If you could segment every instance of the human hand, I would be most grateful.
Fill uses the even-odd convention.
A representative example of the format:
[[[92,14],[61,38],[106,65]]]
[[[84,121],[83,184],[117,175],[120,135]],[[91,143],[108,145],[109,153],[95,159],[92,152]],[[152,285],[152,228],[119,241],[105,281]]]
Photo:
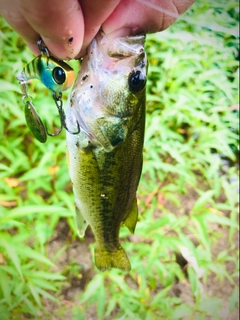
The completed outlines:
[[[60,59],[71,59],[84,55],[87,47],[101,27],[104,32],[108,35],[124,36],[145,33],[157,32],[165,29],[173,23],[178,15],[183,13],[190,7],[194,0],[160,0],[154,1],[155,8],[151,8],[143,3],[153,3],[146,0],[63,0],[0,0],[0,12],[6,20],[22,37],[35,54],[40,54],[36,44],[40,37],[42,38],[52,55]],[[162,13],[155,9],[158,8]]]

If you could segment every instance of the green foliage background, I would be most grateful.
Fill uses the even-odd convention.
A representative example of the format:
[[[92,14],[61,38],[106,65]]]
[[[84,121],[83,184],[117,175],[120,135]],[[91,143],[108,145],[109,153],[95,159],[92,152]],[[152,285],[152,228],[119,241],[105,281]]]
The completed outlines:
[[[228,313],[234,311],[238,303],[238,290],[236,280],[238,273],[238,260],[236,244],[236,233],[238,226],[238,127],[239,123],[237,106],[239,90],[238,66],[239,52],[237,32],[239,15],[238,1],[212,1],[197,2],[182,18],[166,31],[148,36],[146,46],[150,64],[147,91],[147,119],[145,140],[143,172],[138,193],[140,215],[135,236],[130,236],[126,228],[121,229],[121,238],[132,264],[132,270],[127,275],[117,270],[102,273],[96,272],[81,293],[72,301],[64,304],[61,290],[68,280],[63,271],[56,269],[55,263],[60,255],[67,249],[68,243],[50,260],[46,248],[60,219],[66,220],[70,227],[72,241],[76,240],[77,234],[74,218],[74,202],[65,159],[65,137],[64,133],[42,144],[34,139],[26,126],[20,89],[15,77],[33,56],[16,33],[10,29],[4,20],[0,18],[0,224],[0,319],[62,319],[66,317],[73,319],[87,319],[88,310],[94,310],[96,319],[209,319],[221,319],[220,311],[225,301],[218,297],[209,295],[203,288],[213,273],[221,282],[226,281],[232,285],[232,291],[227,302]],[[32,95],[40,114],[50,127],[58,126],[58,118],[48,91],[34,81],[31,86]],[[172,289],[176,281],[188,283],[191,289],[192,303],[174,295]],[[212,248],[225,234],[227,240],[226,247],[215,256]],[[67,268],[70,275],[78,275],[82,269],[74,262]],[[194,194],[188,208],[181,202],[187,194]],[[186,262],[184,270],[176,259],[180,255],[184,256]],[[50,300],[54,304],[55,318],[47,306]],[[234,269],[230,274],[226,268],[228,261],[234,265]],[[78,69],[78,62],[71,62],[74,68]]]

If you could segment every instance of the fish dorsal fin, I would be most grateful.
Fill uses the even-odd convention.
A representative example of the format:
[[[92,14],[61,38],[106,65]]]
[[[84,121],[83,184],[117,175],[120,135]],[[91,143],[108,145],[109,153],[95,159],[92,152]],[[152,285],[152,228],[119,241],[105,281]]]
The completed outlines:
[[[87,228],[88,224],[86,220],[81,213],[78,207],[76,205],[76,221],[78,229],[78,234],[80,238],[83,238],[85,234],[85,232]]]
[[[132,208],[127,217],[124,221],[124,225],[128,228],[131,233],[134,233],[136,225],[138,218],[138,213],[137,200],[135,197]]]

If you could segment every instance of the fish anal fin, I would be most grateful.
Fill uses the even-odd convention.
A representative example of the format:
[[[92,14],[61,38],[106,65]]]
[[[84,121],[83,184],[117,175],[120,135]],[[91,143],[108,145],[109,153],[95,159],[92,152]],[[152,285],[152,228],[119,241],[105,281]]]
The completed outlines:
[[[112,268],[117,268],[121,270],[126,272],[130,271],[131,267],[129,260],[123,248],[119,245],[119,247],[114,251],[109,251],[103,247],[96,245],[95,252],[95,263],[97,267],[100,271],[104,271],[109,270]]]
[[[85,232],[87,228],[88,224],[86,220],[81,213],[78,207],[76,205],[76,221],[78,230],[78,234],[80,238],[83,238],[85,234]]]
[[[134,233],[136,225],[138,218],[138,213],[137,200],[135,197],[132,208],[129,213],[127,217],[123,222],[126,227],[128,228],[131,233]]]

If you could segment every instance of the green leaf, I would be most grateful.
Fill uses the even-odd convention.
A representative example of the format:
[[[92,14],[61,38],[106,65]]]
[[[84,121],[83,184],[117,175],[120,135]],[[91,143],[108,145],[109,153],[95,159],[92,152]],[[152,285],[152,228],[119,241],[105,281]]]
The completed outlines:
[[[114,296],[108,300],[107,303],[107,309],[105,315],[105,317],[108,317],[115,308],[117,303],[117,298],[118,297]]]
[[[3,237],[3,233],[2,236],[0,233],[0,245],[4,246],[6,250],[8,255],[12,261],[22,280],[23,280],[23,276],[22,272],[19,258],[17,254],[14,246],[7,243]]]
[[[222,300],[219,298],[213,298],[209,297],[206,299],[204,299],[200,301],[199,310],[206,312],[208,315],[216,317],[216,319],[220,319],[219,316],[219,312],[222,308]]]
[[[104,312],[106,299],[106,291],[104,285],[104,283],[99,289],[99,297],[100,297],[102,298],[97,301],[97,310],[98,320],[103,319]]]
[[[164,298],[166,297],[167,293],[171,290],[172,286],[172,285],[169,286],[163,289],[154,296],[152,302],[151,301],[151,306],[154,307],[159,306],[159,305]]]
[[[72,319],[70,320],[86,320],[85,313],[82,309],[82,307],[77,305],[78,306],[74,306],[73,309],[72,314],[73,312]]]
[[[56,302],[54,303],[59,303],[59,300],[55,297],[46,291],[40,288],[41,287],[36,287],[36,291],[43,296],[48,299],[51,299],[49,300]]]
[[[0,93],[1,91],[3,92],[10,91],[14,91],[21,94],[20,86],[16,85],[18,84],[13,84],[8,81],[1,79],[0,80]]]
[[[238,229],[238,224],[230,219],[224,216],[217,214],[214,213],[209,211],[206,217],[209,222],[211,222],[216,223],[220,225],[232,227],[236,229]]]
[[[209,269],[216,274],[216,275],[220,280],[222,283],[225,277],[226,278],[228,279],[230,283],[234,284],[234,281],[231,276],[227,271],[226,269],[226,265],[222,263],[215,263],[217,262],[209,264]]]
[[[29,308],[26,310],[34,316],[39,312],[39,307],[35,307],[32,301],[26,297],[25,296],[23,300],[24,301],[24,305],[25,305]]]
[[[239,288],[237,287],[236,286],[230,296],[229,301],[229,308],[230,312],[232,312],[236,309],[239,304]]]
[[[15,296],[23,297],[23,291],[25,288],[25,281],[22,281],[18,283],[15,288],[14,291]]]
[[[0,302],[0,310],[1,320],[9,320],[10,318],[9,314],[10,315],[8,308],[4,304]]]
[[[186,304],[183,304],[175,308],[172,314],[171,319],[183,319],[185,317],[193,315],[193,311],[190,306]]]
[[[56,291],[57,291],[57,288],[52,284],[48,281],[42,279],[32,278],[29,280],[34,283],[38,288],[42,288],[47,290]]]
[[[104,286],[103,279],[103,275],[99,274],[95,276],[88,285],[85,291],[83,296],[82,303],[91,299],[95,298],[97,302],[98,300],[97,296],[98,297],[99,297],[98,293],[100,288],[103,286]]]
[[[54,266],[54,263],[53,263],[47,258],[42,254],[34,250],[29,247],[21,245],[22,246],[18,246],[17,249],[18,253],[23,257],[26,257],[30,259],[34,259],[41,262],[46,264],[52,267]]]
[[[49,175],[49,171],[48,173],[47,168],[33,168],[25,173],[25,174],[21,176],[20,181],[26,181],[38,179],[42,178]]]
[[[33,205],[29,206],[24,206],[13,209],[11,211],[6,217],[2,218],[3,223],[7,222],[9,220],[14,218],[14,219],[28,216],[31,214],[42,214],[42,215],[54,213],[60,215],[61,217],[65,216],[63,217],[73,216],[73,213],[70,212],[66,209],[62,207],[54,205]]]
[[[206,217],[206,214],[199,214],[191,217],[192,221],[194,222],[197,227],[198,232],[197,233],[196,235],[199,240],[201,241],[205,248],[209,259],[210,255],[211,257],[210,243],[208,233],[208,229]]]
[[[66,279],[66,277],[60,274],[51,272],[41,271],[39,270],[33,273],[31,273],[31,276],[37,278],[41,278],[39,279],[43,278],[48,280],[57,281],[57,280],[61,281]]]
[[[30,283],[28,283],[28,286],[36,302],[41,309],[42,306],[41,301],[39,296],[37,288],[32,284]]]
[[[18,272],[17,271],[14,267],[15,266],[0,265],[0,270],[3,270],[9,274],[14,278],[16,278],[18,276]]]
[[[190,266],[187,269],[188,277],[189,275],[189,280],[191,287],[192,294],[197,298],[199,298],[201,293],[202,289],[201,283],[199,281],[196,273],[194,269]]]
[[[198,199],[195,203],[193,207],[192,212],[194,212],[198,211],[203,208],[204,208],[204,205],[209,202],[212,202],[212,198],[214,194],[214,191],[212,190],[207,190],[209,191],[204,192]]]
[[[12,302],[11,298],[10,283],[7,273],[2,270],[0,270],[0,285],[2,289],[4,297],[9,306],[10,306]]]

